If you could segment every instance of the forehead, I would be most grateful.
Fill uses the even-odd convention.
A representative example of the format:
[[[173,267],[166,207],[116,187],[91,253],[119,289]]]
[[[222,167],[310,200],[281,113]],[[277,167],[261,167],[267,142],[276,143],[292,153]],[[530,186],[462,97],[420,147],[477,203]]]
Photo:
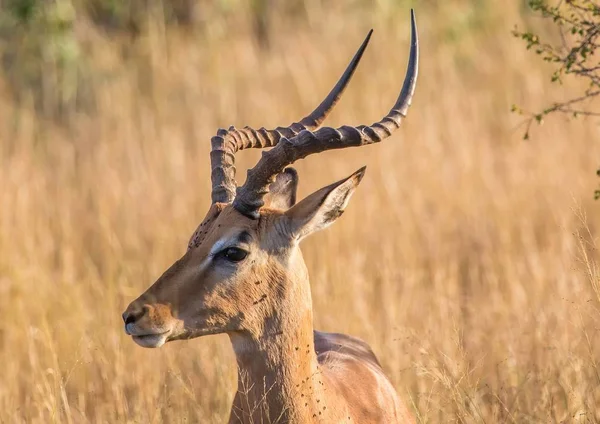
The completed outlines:
[[[240,243],[248,243],[252,240],[253,236],[259,236],[259,230],[262,219],[256,220],[248,218],[238,212],[232,207],[228,205],[217,204],[212,205],[205,218],[191,237],[188,246],[188,250],[206,244],[213,244],[219,240],[224,238],[235,237]]]

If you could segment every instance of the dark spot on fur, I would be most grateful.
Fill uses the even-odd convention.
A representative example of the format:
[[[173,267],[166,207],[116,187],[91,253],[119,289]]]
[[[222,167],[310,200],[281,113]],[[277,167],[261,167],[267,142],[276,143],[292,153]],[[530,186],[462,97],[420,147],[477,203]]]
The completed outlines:
[[[265,294],[263,294],[260,299],[254,302],[253,304],[255,305],[259,303],[264,301],[267,297],[267,295]]]

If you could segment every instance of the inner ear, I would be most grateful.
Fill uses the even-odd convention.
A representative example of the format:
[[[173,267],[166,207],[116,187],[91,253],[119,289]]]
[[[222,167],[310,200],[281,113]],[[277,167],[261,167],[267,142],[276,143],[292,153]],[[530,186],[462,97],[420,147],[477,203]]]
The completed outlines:
[[[299,180],[297,171],[293,168],[286,168],[284,171],[278,174],[275,180],[269,187],[269,193],[266,194],[264,199],[265,207],[272,209],[286,210],[295,205],[297,189]]]
[[[325,228],[342,215],[348,203],[350,198],[363,177],[365,172],[365,166],[348,177],[313,193],[285,212],[284,217],[282,217],[286,230],[294,239],[299,240],[314,232]]]

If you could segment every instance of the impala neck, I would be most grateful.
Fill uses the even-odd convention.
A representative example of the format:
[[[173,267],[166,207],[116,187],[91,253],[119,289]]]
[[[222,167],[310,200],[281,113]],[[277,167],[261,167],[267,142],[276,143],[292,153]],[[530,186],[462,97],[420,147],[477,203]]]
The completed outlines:
[[[268,308],[270,311],[264,320],[261,328],[229,334],[236,356],[238,367],[238,388],[231,414],[232,422],[263,422],[266,417],[272,422],[308,422],[326,406],[324,394],[325,381],[320,372],[314,345],[312,304],[307,276],[300,277],[301,281],[280,281],[278,287],[290,290],[273,290],[279,295]]]

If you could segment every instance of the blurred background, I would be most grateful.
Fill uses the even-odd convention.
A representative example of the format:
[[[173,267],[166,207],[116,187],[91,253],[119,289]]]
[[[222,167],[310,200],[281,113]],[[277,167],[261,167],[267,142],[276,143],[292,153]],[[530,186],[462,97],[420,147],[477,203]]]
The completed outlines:
[[[389,110],[401,86],[409,51],[409,8],[415,7],[421,43],[421,68],[413,105],[403,126],[393,137],[378,145],[320,154],[298,162],[301,197],[367,164],[369,170],[346,213],[334,226],[304,242],[303,249],[311,277],[317,329],[358,335],[372,346],[385,370],[420,422],[600,422],[599,282],[597,240],[600,217],[593,196],[600,153],[598,120],[557,116],[531,128],[529,140],[523,140],[523,117],[511,112],[513,103],[532,111],[565,98],[580,87],[577,80],[550,84],[551,68],[510,33],[517,26],[553,36],[546,22],[532,14],[525,1],[450,0],[446,1],[202,0],[0,0],[0,423],[226,422],[235,387],[235,361],[226,335],[169,344],[158,350],[142,350],[124,334],[120,313],[186,249],[187,241],[210,205],[209,140],[219,127],[288,125],[313,109],[331,88],[371,27],[376,32],[345,96],[328,121],[330,125],[371,123]],[[237,155],[239,180],[260,155],[251,151]]]

